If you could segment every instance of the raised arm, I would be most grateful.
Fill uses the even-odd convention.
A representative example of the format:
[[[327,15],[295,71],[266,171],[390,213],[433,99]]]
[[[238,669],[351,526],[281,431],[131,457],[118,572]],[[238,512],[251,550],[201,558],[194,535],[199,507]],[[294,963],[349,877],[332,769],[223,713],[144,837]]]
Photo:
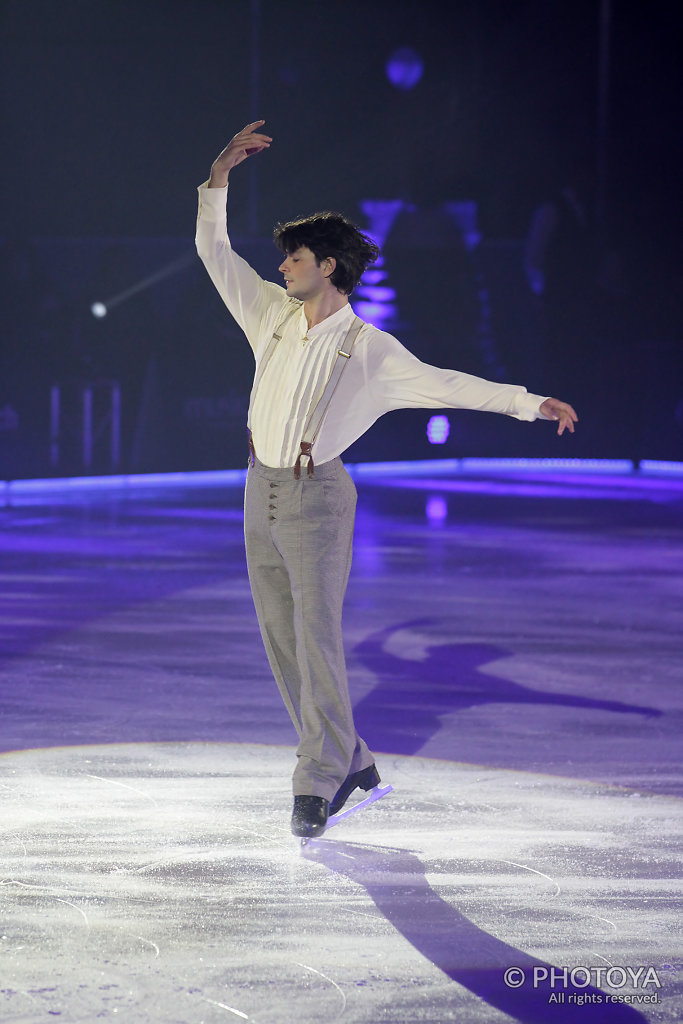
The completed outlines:
[[[248,157],[269,147],[271,139],[255,130],[265,122],[261,121],[247,126],[230,141],[213,163],[209,180],[199,187],[199,210],[197,222],[196,245],[198,253],[221,297],[235,319],[245,333],[256,354],[261,339],[267,331],[287,298],[285,290],[279,285],[265,281],[233,250],[228,236],[226,209],[229,171]]]

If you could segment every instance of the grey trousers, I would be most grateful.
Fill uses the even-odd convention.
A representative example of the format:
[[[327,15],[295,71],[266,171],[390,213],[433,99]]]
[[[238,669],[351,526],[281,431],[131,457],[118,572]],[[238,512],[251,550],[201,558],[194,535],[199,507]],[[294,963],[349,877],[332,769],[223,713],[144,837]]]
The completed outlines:
[[[273,674],[299,737],[293,783],[293,795],[312,795],[331,799],[347,775],[371,765],[374,759],[363,740],[356,733],[350,701],[342,637],[342,606],[351,565],[356,489],[339,458],[315,467],[314,476],[308,477],[304,466],[299,481],[294,478],[292,469],[274,469],[257,462],[248,469],[245,497],[245,537],[249,579],[263,641]]]

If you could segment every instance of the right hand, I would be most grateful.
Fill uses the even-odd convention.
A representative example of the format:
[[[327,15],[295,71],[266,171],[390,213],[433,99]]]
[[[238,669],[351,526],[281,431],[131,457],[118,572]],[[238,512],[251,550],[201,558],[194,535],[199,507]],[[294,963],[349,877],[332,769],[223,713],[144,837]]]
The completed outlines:
[[[272,138],[257,131],[266,121],[260,120],[248,125],[241,131],[236,134],[212,164],[209,187],[224,187],[227,183],[229,171],[234,167],[249,157],[269,147],[272,142]]]

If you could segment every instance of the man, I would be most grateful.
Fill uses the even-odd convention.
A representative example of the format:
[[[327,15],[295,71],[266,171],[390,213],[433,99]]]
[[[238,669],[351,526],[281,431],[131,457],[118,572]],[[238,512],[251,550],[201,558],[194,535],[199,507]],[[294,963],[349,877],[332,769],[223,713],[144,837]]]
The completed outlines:
[[[285,288],[263,281],[231,248],[226,229],[226,194],[230,170],[271,146],[272,139],[261,131],[264,121],[256,121],[237,134],[214,161],[208,182],[200,186],[196,247],[218,291],[255,351],[256,371],[249,412],[251,456],[245,495],[245,535],[249,578],[263,640],[275,679],[299,736],[293,786],[292,832],[299,836],[320,835],[330,813],[338,812],[355,788],[370,789],[380,781],[371,752],[355,730],[347,682],[341,630],[342,605],[350,568],[356,491],[338,456],[385,412],[400,407],[454,407],[496,411],[527,420],[542,418],[558,421],[558,433],[573,429],[577,414],[565,402],[528,394],[523,387],[501,385],[422,363],[391,336],[357,319],[347,298],[379,251],[374,243],[338,213],[320,214],[277,227],[274,238],[285,255],[280,267]]]

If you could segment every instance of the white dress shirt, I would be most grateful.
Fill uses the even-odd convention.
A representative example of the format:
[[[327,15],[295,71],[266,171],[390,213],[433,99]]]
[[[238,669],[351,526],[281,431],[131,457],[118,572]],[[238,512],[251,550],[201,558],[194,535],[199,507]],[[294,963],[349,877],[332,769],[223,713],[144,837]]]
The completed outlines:
[[[524,421],[539,418],[543,397],[527,393],[525,387],[491,382],[471,375],[424,364],[391,335],[366,323],[360,332],[311,452],[316,465],[326,462],[341,454],[383,414],[397,408],[462,408],[503,413]],[[250,421],[257,457],[266,466],[283,468],[295,465],[307,417],[325,387],[339,347],[355,316],[349,304],[310,329],[302,307],[291,317],[267,364],[251,406]],[[244,332],[252,348],[258,366],[290,300],[282,286],[264,281],[232,248],[227,234],[226,213],[227,188],[200,186],[196,241],[197,250],[226,306]]]

